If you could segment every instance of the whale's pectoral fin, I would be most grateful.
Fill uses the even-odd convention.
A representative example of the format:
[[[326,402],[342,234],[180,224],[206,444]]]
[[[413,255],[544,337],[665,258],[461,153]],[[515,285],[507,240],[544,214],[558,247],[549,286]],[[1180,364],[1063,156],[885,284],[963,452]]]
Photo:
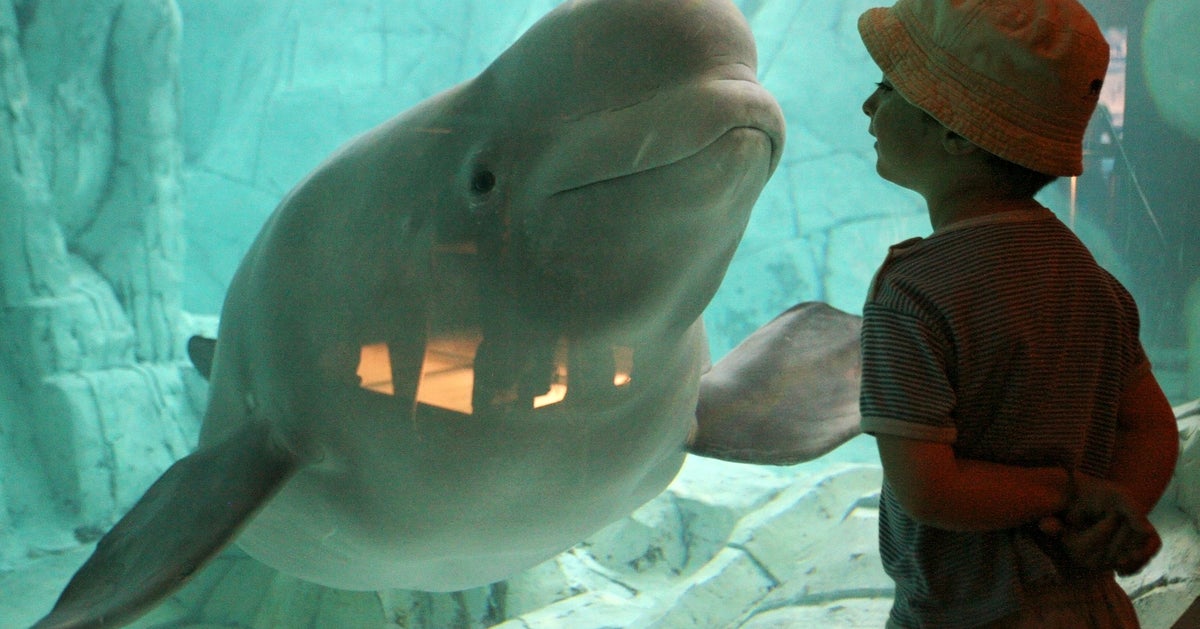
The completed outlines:
[[[34,629],[93,628],[119,627],[140,616],[185,584],[187,580],[225,547],[258,510],[297,469],[293,459],[271,447],[267,429],[249,425],[218,444],[208,446],[176,462],[98,544],[94,552],[69,582],[50,614],[35,625]]]
[[[701,377],[696,430],[687,448],[697,455],[742,462],[783,465],[795,464],[822,456],[859,434],[860,331],[862,319],[818,302],[805,302],[791,308],[749,336]]]
[[[187,352],[190,360],[200,374],[206,379],[210,378],[213,363],[217,340],[210,338],[199,336],[191,336],[187,343]]]

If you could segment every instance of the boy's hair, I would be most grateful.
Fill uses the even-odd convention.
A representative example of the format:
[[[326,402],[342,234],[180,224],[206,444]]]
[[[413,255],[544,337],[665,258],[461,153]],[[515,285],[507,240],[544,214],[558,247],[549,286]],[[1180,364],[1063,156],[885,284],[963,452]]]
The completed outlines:
[[[1109,48],[1093,18],[1076,0],[898,0],[893,7],[869,9],[859,17],[858,27],[867,50],[899,94],[949,128],[986,151],[1025,168],[1052,176],[1073,176],[1082,173],[1082,139],[1097,102],[1108,64]]]

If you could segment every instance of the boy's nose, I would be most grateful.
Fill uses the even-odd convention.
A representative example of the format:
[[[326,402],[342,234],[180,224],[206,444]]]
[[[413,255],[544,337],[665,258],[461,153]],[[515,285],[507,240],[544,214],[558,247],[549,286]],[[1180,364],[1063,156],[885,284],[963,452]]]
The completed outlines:
[[[862,110],[868,117],[872,117],[876,107],[876,93],[872,93],[862,104]]]

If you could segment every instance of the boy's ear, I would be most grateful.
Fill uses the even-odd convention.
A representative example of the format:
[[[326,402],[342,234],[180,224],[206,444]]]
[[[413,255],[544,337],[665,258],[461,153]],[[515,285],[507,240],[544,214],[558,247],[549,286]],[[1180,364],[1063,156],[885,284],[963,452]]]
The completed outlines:
[[[948,129],[942,128],[942,144],[945,150],[953,155],[966,155],[978,150],[978,146],[968,140],[962,136]]]

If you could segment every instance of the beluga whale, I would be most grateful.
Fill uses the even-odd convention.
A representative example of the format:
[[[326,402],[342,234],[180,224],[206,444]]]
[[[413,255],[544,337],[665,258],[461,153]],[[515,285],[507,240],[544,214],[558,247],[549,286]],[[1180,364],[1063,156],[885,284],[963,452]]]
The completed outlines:
[[[745,19],[729,0],[578,0],[564,3],[542,18],[480,74],[351,139],[288,193],[263,227],[232,280],[222,310],[217,340],[193,338],[188,351],[211,385],[197,450],[170,467],[100,542],[37,628],[120,627],[156,606],[231,542],[279,571],[334,588],[451,591],[495,582],[556,555],[660,493],[676,475],[691,444],[775,463],[792,455],[768,428],[781,421],[790,440],[804,441],[809,423],[826,441],[807,457],[829,450],[852,422],[841,406],[827,417],[784,410],[753,418],[769,430],[735,430],[737,417],[696,414],[709,359],[701,315],[720,283],[762,188],[780,161],[785,125],[777,102],[756,80],[756,48]],[[834,348],[854,345],[856,318],[817,308]],[[719,378],[724,410],[743,370],[757,374],[752,388],[764,386],[753,356],[741,355],[731,376]],[[800,397],[809,385],[801,381],[787,390]],[[759,342],[753,352],[770,354],[772,343]],[[735,434],[738,443],[723,447],[725,433]]]

